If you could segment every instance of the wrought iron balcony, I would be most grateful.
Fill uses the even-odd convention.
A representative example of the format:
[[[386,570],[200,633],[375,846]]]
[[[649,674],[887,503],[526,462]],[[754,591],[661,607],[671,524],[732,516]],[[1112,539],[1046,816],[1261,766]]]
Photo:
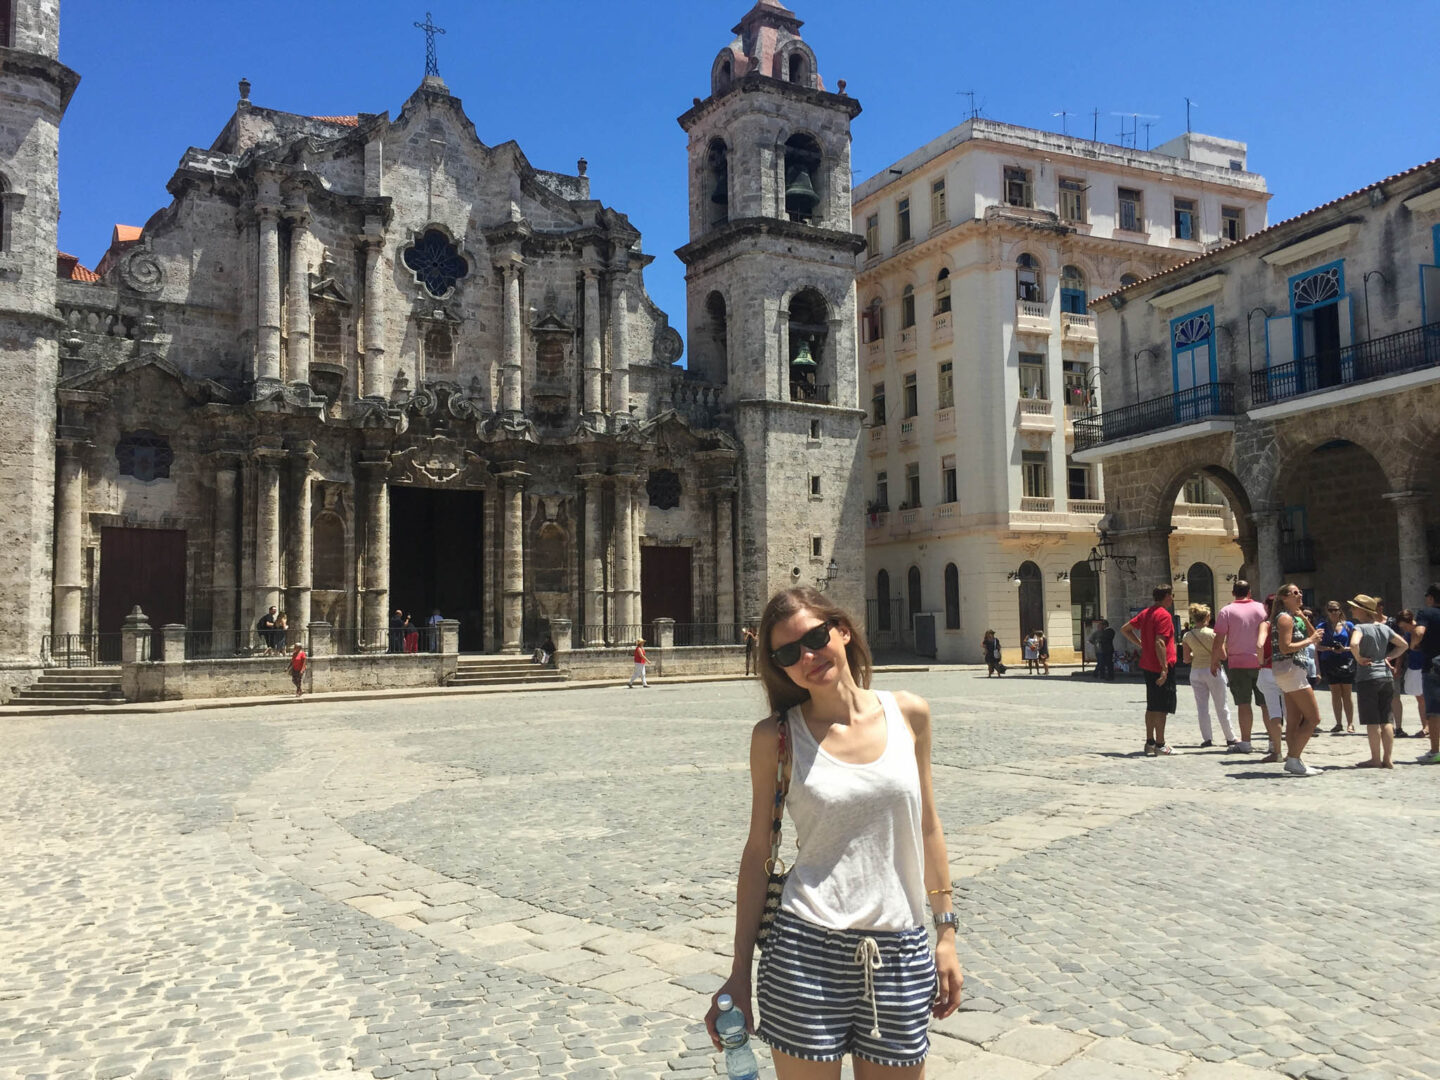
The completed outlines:
[[[1321,353],[1251,373],[1252,408],[1301,395],[1440,365],[1440,321],[1427,325]]]
[[[1075,418],[1075,450],[1085,450],[1101,444],[1218,417],[1231,417],[1235,415],[1234,384],[1216,382],[1198,386],[1172,394],[1096,414]]]
[[[811,385],[804,383],[792,382],[790,388],[790,401],[827,405],[831,404],[831,387],[827,385]]]

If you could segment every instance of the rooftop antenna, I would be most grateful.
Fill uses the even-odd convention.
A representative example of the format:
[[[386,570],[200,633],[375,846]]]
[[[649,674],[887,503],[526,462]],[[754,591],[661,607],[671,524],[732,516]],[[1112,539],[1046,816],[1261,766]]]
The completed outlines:
[[[1092,141],[1098,142],[1098,122],[1099,108],[1095,107],[1092,113]]]
[[[1120,143],[1122,147],[1126,145],[1125,138],[1130,137],[1130,147],[1138,150],[1138,120],[1143,119],[1150,121],[1159,120],[1159,116],[1151,114],[1143,114],[1136,112],[1116,112],[1111,115],[1121,117]],[[1127,132],[1124,121],[1127,117],[1131,121],[1129,130]]]
[[[425,32],[427,41],[426,48],[426,76],[439,76],[438,63],[435,42],[436,34],[443,35],[447,31],[433,24],[432,14],[427,11],[425,23],[415,22],[413,26]]]
[[[1151,137],[1150,130],[1153,125],[1154,121],[1147,120],[1145,124],[1147,138],[1146,141],[1146,148],[1148,152],[1151,148]]]
[[[1192,108],[1199,108],[1198,103],[1194,102],[1188,97],[1185,98],[1186,106],[1186,114],[1187,134],[1192,133],[1191,118],[1191,112]]]
[[[1052,117],[1060,117],[1062,120],[1062,134],[1068,135],[1068,117],[1072,115],[1079,115],[1070,113],[1065,110],[1051,113]]]
[[[969,114],[967,119],[972,120],[980,117],[980,110],[976,105],[975,100],[977,91],[972,90],[965,91],[957,91],[957,95],[969,97]]]

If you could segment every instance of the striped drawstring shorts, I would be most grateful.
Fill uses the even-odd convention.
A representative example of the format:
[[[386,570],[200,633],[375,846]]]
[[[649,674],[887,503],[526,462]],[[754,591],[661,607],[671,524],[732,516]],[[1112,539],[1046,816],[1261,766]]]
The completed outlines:
[[[927,932],[920,927],[902,931],[833,930],[809,923],[782,909],[775,918],[758,969],[757,1001],[761,1017],[757,1033],[772,1049],[793,1057],[815,1061],[839,1060],[847,1053],[884,1066],[911,1066],[924,1060],[929,1051],[928,1022],[937,987],[936,970]]]

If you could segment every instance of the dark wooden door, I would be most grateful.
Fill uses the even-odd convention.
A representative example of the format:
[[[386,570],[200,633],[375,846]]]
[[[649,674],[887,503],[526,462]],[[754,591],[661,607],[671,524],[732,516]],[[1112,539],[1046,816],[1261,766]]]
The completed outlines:
[[[180,530],[107,527],[102,529],[99,583],[99,633],[114,634],[120,631],[125,617],[138,605],[155,631],[165,624],[186,622],[186,531]],[[160,640],[157,633],[154,639],[157,659]]]
[[[692,550],[688,547],[641,546],[641,617],[648,629],[656,618],[665,617],[673,619],[677,624],[690,624],[693,620],[692,593]]]

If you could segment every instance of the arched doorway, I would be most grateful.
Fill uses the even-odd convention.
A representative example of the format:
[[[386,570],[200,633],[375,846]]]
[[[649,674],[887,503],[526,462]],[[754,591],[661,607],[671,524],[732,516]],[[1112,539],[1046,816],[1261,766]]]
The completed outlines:
[[[877,573],[876,584],[876,626],[879,631],[886,632],[892,631],[889,576],[886,570],[882,569]]]
[[[908,603],[907,626],[913,626],[913,616],[922,610],[921,574],[918,567],[911,566],[907,574],[907,599]]]
[[[1185,571],[1190,604],[1202,604],[1210,608],[1212,615],[1216,610],[1216,602],[1214,573],[1209,565],[1203,562],[1195,562]]]
[[[1076,653],[1084,656],[1085,640],[1095,619],[1099,618],[1100,588],[1099,575],[1091,569],[1087,562],[1082,560],[1074,564],[1070,570],[1070,595],[1072,619],[1072,636]]]
[[[1037,630],[1045,630],[1044,613],[1043,580],[1040,568],[1032,561],[1025,561],[1019,569],[1019,615],[1020,623],[1019,632],[1022,639],[1031,632]]]

